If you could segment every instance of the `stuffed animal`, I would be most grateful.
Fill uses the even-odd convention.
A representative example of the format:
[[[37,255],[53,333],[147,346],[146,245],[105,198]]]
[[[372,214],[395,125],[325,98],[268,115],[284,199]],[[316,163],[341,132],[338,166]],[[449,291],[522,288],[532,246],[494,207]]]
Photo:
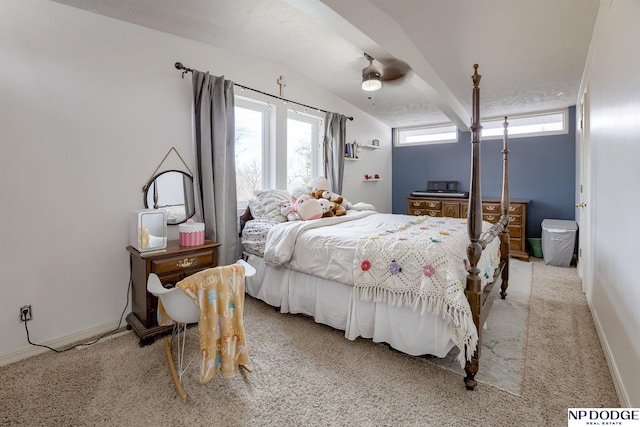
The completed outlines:
[[[342,216],[347,214],[347,212],[344,206],[340,204],[334,202],[330,202],[334,205],[334,215],[337,216]]]
[[[277,206],[280,212],[280,214],[287,218],[287,221],[292,221],[301,220],[300,215],[295,211],[293,202],[288,200],[282,200],[277,203]]]
[[[344,200],[342,196],[327,190],[326,190],[322,192],[322,198],[323,198],[341,205],[342,204]]]
[[[323,176],[319,176],[315,178],[310,182],[312,192],[315,192],[319,190],[330,190],[330,185],[328,179]]]
[[[332,212],[332,215],[323,214],[323,216],[339,216],[346,215],[346,208],[342,204],[344,201],[343,197],[335,193],[325,190],[320,189],[312,192],[312,196],[316,199],[320,201],[326,200],[330,202],[331,206],[329,210]]]
[[[323,213],[322,208],[318,200],[311,197],[307,195],[303,195],[296,199],[294,205],[294,209],[299,215],[302,220],[309,220],[321,218]]]
[[[324,218],[326,217],[330,217],[334,216],[335,206],[336,205],[326,199],[317,199],[320,204],[322,208],[323,213],[322,217]]]

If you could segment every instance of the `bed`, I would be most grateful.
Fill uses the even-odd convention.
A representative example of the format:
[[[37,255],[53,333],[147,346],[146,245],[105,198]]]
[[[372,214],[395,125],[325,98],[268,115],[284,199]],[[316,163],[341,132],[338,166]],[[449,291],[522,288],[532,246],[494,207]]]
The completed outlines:
[[[427,355],[443,358],[455,347],[466,374],[464,381],[468,390],[476,389],[483,324],[498,293],[505,299],[508,285],[509,259],[508,213],[509,209],[507,121],[505,117],[503,151],[503,179],[500,220],[494,224],[482,221],[482,198],[480,192],[480,171],[479,74],[474,64],[472,120],[472,158],[468,213],[467,219],[378,213],[371,205],[345,203],[347,215],[306,221],[287,221],[277,210],[277,202],[291,197],[285,190],[266,190],[257,192],[241,219],[241,240],[246,260],[258,271],[246,284],[246,292],[285,313],[311,315],[317,322],[344,331],[346,339],[361,337],[388,344],[395,349],[414,356]]]

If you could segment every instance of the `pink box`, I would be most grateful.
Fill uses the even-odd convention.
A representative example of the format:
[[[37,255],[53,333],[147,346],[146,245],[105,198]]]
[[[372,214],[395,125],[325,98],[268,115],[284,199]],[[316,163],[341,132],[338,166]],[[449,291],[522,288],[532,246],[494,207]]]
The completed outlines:
[[[190,220],[186,223],[178,225],[179,229],[179,246],[198,246],[204,244],[204,223],[196,223]]]

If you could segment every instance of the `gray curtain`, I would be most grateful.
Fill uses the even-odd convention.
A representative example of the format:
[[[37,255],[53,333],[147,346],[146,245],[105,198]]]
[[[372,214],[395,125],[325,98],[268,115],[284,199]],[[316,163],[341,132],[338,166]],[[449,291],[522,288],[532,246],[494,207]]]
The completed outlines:
[[[194,186],[196,217],[205,224],[205,237],[222,244],[218,251],[218,265],[226,265],[235,262],[240,254],[237,230],[237,214],[235,164],[235,126],[233,82],[205,73],[193,70],[194,111],[194,147],[195,159]]]
[[[344,170],[344,154],[346,139],[346,123],[347,117],[338,113],[327,112],[325,119],[325,134],[323,143],[324,157],[324,173],[329,182],[332,191],[342,195],[342,190]]]

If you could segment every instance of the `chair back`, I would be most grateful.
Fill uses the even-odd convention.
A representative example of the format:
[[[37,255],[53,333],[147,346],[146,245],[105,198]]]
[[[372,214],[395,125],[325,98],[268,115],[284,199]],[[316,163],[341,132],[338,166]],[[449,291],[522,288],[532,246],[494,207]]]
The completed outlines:
[[[200,308],[178,287],[170,288],[164,288],[158,276],[154,273],[150,273],[148,278],[147,287],[148,291],[160,299],[167,314],[177,323],[198,323],[200,314]]]

